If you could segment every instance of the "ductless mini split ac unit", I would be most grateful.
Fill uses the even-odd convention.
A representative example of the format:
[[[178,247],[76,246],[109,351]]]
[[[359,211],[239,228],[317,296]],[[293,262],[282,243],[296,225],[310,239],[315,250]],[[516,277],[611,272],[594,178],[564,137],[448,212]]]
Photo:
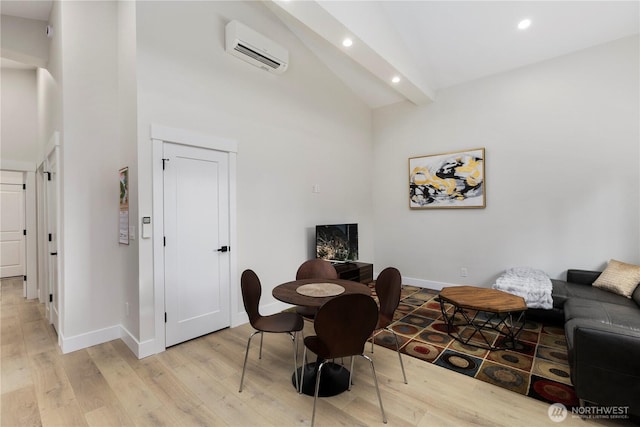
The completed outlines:
[[[227,24],[225,30],[225,48],[226,52],[238,57],[243,60],[253,65],[271,72],[279,74],[283,73],[288,67],[289,55],[288,50],[284,48],[268,38],[235,20]]]

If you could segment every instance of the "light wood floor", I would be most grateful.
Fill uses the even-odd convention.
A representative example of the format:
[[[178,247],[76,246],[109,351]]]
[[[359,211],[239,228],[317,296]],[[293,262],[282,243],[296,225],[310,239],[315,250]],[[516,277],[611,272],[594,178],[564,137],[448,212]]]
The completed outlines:
[[[44,306],[34,301],[23,300],[21,280],[3,280],[1,290],[1,391],[0,422],[2,426],[134,426],[274,426],[309,425],[313,398],[296,393],[290,382],[292,367],[290,339],[285,335],[265,335],[262,361],[257,359],[258,339],[254,340],[242,394],[238,390],[246,341],[252,329],[247,325],[222,331],[173,347],[158,355],[138,360],[121,340],[117,340],[64,355],[57,346],[55,330],[43,319]],[[622,423],[586,421],[569,417],[560,424],[549,421],[546,404],[410,357],[404,357],[409,385],[403,384],[396,352],[377,346],[373,355],[389,426],[527,426],[556,425],[569,426],[626,425]],[[368,363],[360,358],[356,364],[353,389],[334,397],[321,399],[317,408],[316,425],[360,425],[383,426]],[[312,325],[308,322],[304,333],[312,334]]]

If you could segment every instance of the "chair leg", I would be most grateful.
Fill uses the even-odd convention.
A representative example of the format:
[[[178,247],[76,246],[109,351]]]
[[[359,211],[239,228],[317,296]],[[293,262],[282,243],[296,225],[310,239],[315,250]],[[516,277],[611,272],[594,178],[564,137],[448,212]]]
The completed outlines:
[[[263,332],[260,332],[260,344],[259,359],[263,358],[262,357],[263,337],[264,336]]]
[[[354,367],[354,362],[355,358],[352,356],[351,355],[351,359],[349,375],[348,391],[352,390],[351,389],[352,382],[352,378]]]
[[[404,384],[408,384],[403,363],[400,350],[399,347],[399,342],[397,334],[392,330],[388,328],[385,329],[389,331],[394,334],[394,338],[395,337],[397,353],[399,358],[403,376],[404,380]]]
[[[260,331],[254,331],[250,336],[248,340],[246,350],[243,367],[239,392],[242,392],[243,382],[244,379],[247,362],[250,344],[252,339],[256,334],[261,333]]]
[[[303,363],[300,378],[300,386],[297,393],[301,394],[302,392],[306,366],[305,362],[307,359],[307,348],[305,345],[303,353]]]
[[[364,354],[360,355],[371,363],[370,364],[372,373],[380,406],[381,411],[382,413],[383,421],[386,425],[387,419],[384,410],[382,402],[378,384],[377,377],[375,371],[373,360]]]
[[[298,345],[297,344],[297,333],[293,333],[289,332],[293,342],[293,346],[294,366],[294,373],[296,390],[300,392],[300,384],[298,375],[297,358]]]
[[[318,369],[316,379],[314,398],[313,409],[312,415],[311,426],[315,425],[314,424],[316,408],[316,405],[319,392],[320,383],[321,371],[325,363],[324,359],[318,367]]]
[[[305,337],[304,334],[304,330],[301,330],[303,344],[304,348],[303,357],[303,366],[309,363],[306,357],[306,346],[304,346],[304,341]],[[304,369],[303,372],[304,374]]]

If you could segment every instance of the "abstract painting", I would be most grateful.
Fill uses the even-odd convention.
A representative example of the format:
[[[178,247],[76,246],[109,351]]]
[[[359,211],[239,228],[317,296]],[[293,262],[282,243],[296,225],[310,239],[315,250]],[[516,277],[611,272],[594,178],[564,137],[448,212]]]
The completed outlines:
[[[485,208],[485,202],[484,160],[485,156],[484,148],[448,153],[409,158],[409,193],[411,209],[445,208]]]

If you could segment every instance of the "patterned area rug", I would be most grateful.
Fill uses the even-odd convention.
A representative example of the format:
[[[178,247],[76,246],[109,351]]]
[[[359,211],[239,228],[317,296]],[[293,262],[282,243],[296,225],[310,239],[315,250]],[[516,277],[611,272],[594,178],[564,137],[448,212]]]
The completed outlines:
[[[532,321],[527,321],[518,339],[518,344],[514,350],[495,350],[491,351],[460,343],[447,335],[447,326],[443,318],[436,291],[403,285],[401,301],[394,317],[395,322],[390,326],[398,335],[402,353],[527,396],[550,403],[561,403],[570,409],[579,405],[570,377],[570,372],[567,360],[567,347],[563,328]],[[389,331],[382,331],[375,336],[375,343],[395,350],[395,339]],[[462,336],[469,336],[472,329],[459,331]],[[497,333],[493,332],[493,340],[497,339]]]

